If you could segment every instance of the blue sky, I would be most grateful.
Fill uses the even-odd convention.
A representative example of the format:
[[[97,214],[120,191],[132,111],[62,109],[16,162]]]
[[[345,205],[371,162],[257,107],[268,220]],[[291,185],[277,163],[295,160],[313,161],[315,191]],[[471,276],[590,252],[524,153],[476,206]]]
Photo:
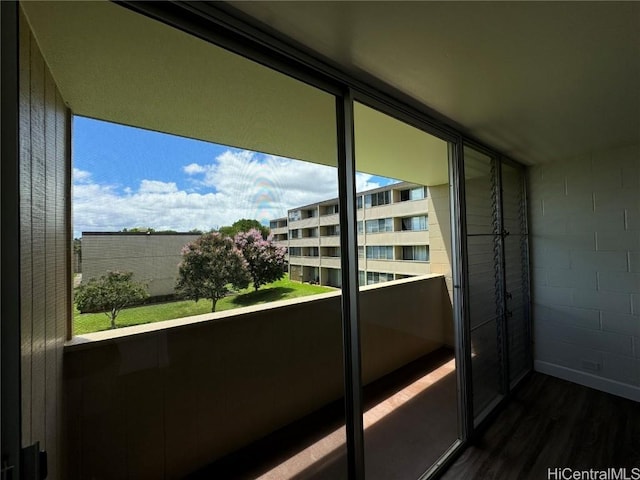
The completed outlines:
[[[273,218],[285,216],[287,209],[338,196],[336,168],[318,165],[106,122],[75,116],[73,125],[72,154],[74,179],[73,186],[74,237],[80,236],[82,231],[111,231],[139,226],[186,231],[194,228],[207,229],[227,225],[240,218],[255,218],[264,223]],[[358,174],[357,187],[359,191],[388,184],[395,181],[366,174]]]

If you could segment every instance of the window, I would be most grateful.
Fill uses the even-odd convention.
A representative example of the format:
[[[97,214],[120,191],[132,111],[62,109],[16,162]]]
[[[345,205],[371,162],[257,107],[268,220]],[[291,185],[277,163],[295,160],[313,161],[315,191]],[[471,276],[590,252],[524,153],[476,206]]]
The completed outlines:
[[[366,279],[365,272],[361,270],[360,269],[358,273],[359,285],[365,285],[366,283]]]
[[[373,284],[390,281],[394,279],[392,273],[371,272],[367,272],[367,285]]]
[[[423,231],[428,230],[427,216],[417,216],[413,217],[402,218],[402,231]]]
[[[340,247],[327,247],[322,249],[322,255],[328,257],[340,257]]]
[[[319,248],[317,247],[305,247],[302,252],[302,256],[314,257],[318,257],[319,255]]]
[[[383,218],[385,219],[367,220],[365,223],[366,233],[370,233],[393,232],[393,218]]]
[[[294,230],[289,230],[289,238],[291,239],[295,239],[302,238],[302,233],[300,229],[292,229]]]
[[[357,209],[362,209],[363,207],[363,198],[362,196],[358,196],[356,199],[356,203]]]
[[[358,246],[358,258],[364,258],[364,247],[362,246]]]
[[[365,208],[369,208],[383,205],[390,204],[391,200],[390,191],[386,190],[381,192],[365,195]]]
[[[301,247],[289,247],[289,255],[292,256],[300,256],[302,255],[302,251]]]
[[[331,215],[339,213],[339,208],[338,204],[334,204],[336,205],[329,205],[322,207],[323,209],[323,215]]]
[[[424,245],[418,246],[406,246],[402,247],[402,260],[420,261],[425,262],[429,260],[428,246]]]
[[[426,198],[426,187],[417,187],[415,188],[407,189],[400,191],[400,201],[404,201],[417,200]]]
[[[289,211],[288,217],[289,221],[297,221],[301,219],[301,211],[299,210]]]
[[[339,225],[331,225],[324,228],[322,235],[323,236],[338,236],[340,233],[340,229]]]
[[[357,233],[359,234],[363,234],[364,232],[364,230],[363,221],[357,221]]]
[[[393,260],[393,246],[366,246],[366,259],[372,259]]]
[[[311,209],[308,209],[304,210],[304,214],[303,218],[312,218],[317,216],[317,209],[315,208]]]
[[[318,237],[318,230],[317,226],[312,228],[308,228],[302,229],[302,237],[305,238],[313,238]]]

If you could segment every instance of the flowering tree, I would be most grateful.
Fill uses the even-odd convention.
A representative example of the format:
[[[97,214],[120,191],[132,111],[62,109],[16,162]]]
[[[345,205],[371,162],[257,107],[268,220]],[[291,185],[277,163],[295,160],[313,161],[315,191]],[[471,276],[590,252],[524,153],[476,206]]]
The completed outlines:
[[[182,260],[179,266],[179,276],[176,286],[176,291],[186,297],[197,301],[202,298],[210,299],[212,303],[211,312],[215,311],[217,301],[225,296],[229,291],[229,284],[236,288],[247,288],[250,279],[247,272],[247,266],[242,254],[236,247],[232,239],[217,233],[207,233],[182,248]]]
[[[237,247],[242,253],[247,265],[248,272],[252,280],[254,288],[256,291],[263,285],[278,280],[284,276],[285,264],[285,258],[286,248],[274,245],[272,235],[269,235],[266,240],[262,237],[261,232],[256,229],[252,229],[247,232],[240,232],[235,237],[235,243]]]
[[[80,312],[89,311],[103,311],[110,319],[112,329],[117,327],[115,321],[117,316],[122,309],[130,305],[140,302],[148,297],[148,293],[144,284],[136,282],[132,280],[133,272],[123,272],[111,271],[97,279],[91,279],[87,284],[76,289],[74,296],[77,307]]]

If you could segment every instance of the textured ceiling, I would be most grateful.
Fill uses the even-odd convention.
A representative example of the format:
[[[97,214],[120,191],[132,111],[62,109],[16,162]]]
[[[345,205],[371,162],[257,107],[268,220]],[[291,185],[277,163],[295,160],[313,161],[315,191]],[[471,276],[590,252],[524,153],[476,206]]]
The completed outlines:
[[[640,2],[590,2],[298,2],[242,1],[229,4],[255,19],[257,25],[306,47],[345,71],[361,79],[374,78],[460,124],[472,135],[525,163],[544,162],[640,141]]]

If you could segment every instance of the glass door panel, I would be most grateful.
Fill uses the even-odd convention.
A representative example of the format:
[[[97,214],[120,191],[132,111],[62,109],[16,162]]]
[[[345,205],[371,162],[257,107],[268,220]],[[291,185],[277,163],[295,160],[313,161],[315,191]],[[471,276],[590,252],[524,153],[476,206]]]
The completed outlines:
[[[458,438],[458,417],[452,310],[451,251],[448,158],[449,146],[446,142],[367,106],[355,103],[355,135],[357,179],[357,209],[359,260],[361,352],[364,401],[364,425],[365,471],[367,479],[418,478],[428,470]]]

